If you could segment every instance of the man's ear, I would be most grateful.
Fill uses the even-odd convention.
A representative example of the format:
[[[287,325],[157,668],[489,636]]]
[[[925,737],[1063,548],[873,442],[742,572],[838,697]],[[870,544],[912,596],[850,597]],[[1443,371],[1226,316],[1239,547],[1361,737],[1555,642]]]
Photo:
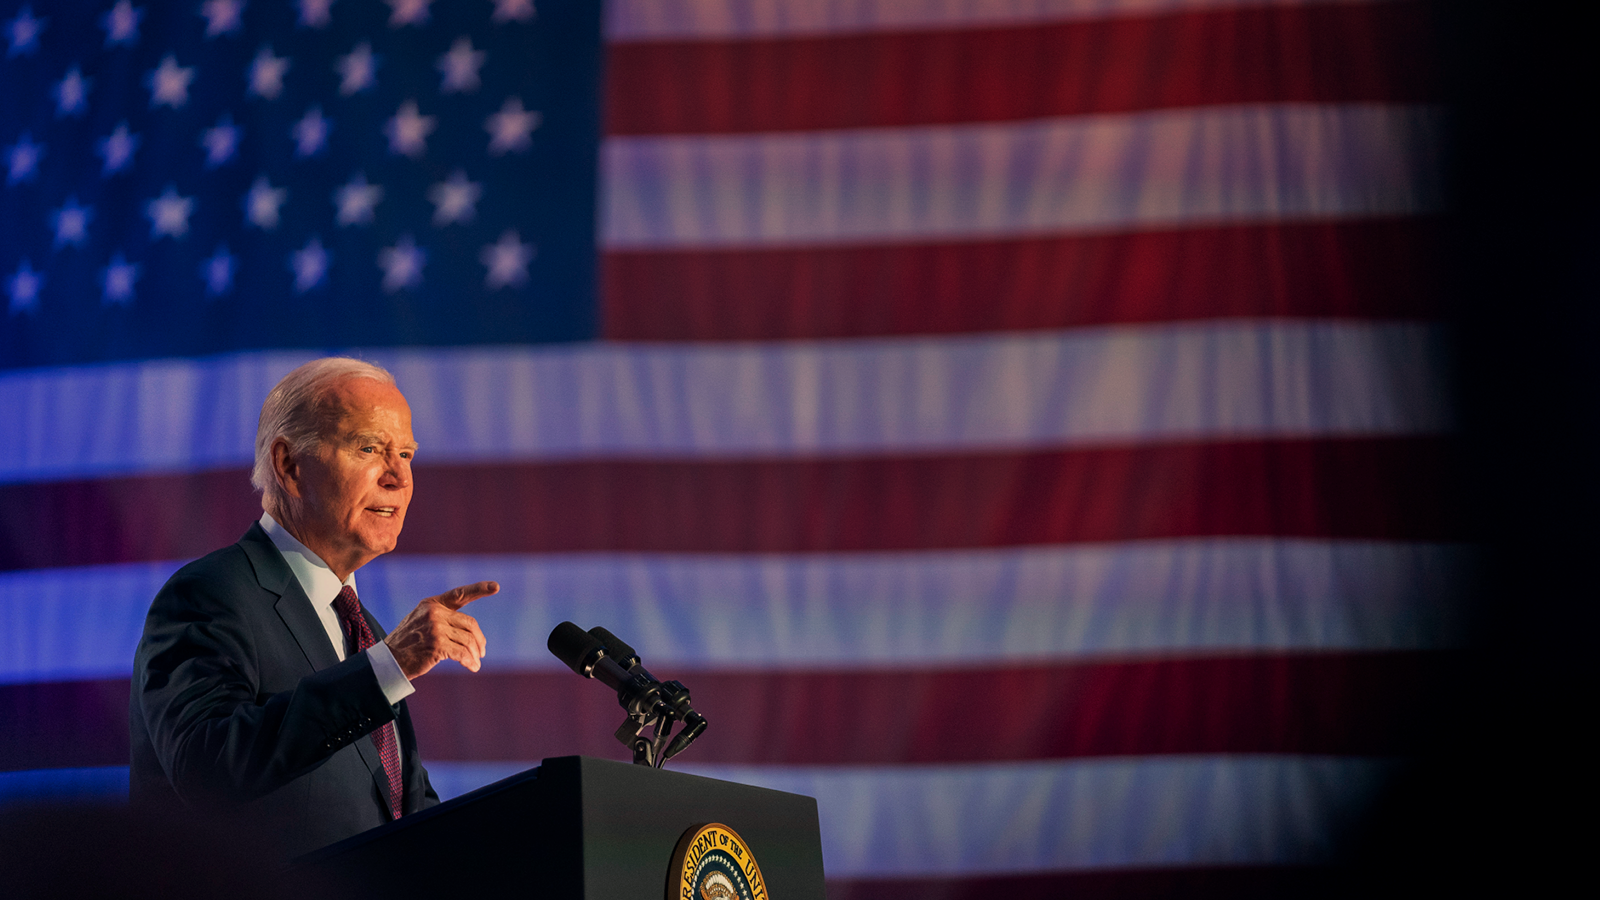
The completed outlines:
[[[273,475],[282,495],[296,499],[301,499],[299,484],[301,473],[299,461],[292,452],[288,441],[281,437],[275,440],[271,448],[271,459]]]

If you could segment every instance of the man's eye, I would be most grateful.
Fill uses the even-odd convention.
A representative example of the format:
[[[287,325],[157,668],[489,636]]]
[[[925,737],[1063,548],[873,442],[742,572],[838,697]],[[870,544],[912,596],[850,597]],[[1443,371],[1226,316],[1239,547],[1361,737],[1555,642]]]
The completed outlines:
[[[370,453],[375,452],[376,447],[367,446],[360,448],[360,452],[366,453]]]

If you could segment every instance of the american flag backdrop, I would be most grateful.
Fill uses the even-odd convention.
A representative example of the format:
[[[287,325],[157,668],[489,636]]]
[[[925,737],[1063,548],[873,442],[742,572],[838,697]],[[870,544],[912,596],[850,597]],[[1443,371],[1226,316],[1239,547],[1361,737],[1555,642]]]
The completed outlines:
[[[357,573],[364,600],[389,625],[426,594],[492,577],[503,592],[472,606],[490,643],[484,673],[427,675],[410,701],[433,782],[447,797],[561,754],[622,757],[615,700],[548,657],[544,637],[562,619],[607,627],[636,646],[653,672],[687,683],[711,728],[673,767],[817,797],[831,897],[1281,891],[1318,877],[1403,757],[1442,656],[1458,639],[1464,547],[1443,474],[1451,412],[1439,318],[1440,96],[1426,5],[1398,0],[545,0],[0,1],[0,303],[0,800],[126,791],[128,669],[149,599],[179,564],[235,540],[260,511],[247,479],[257,413],[268,388],[295,364],[327,352],[355,352],[393,370],[415,411],[417,492],[398,551]]]

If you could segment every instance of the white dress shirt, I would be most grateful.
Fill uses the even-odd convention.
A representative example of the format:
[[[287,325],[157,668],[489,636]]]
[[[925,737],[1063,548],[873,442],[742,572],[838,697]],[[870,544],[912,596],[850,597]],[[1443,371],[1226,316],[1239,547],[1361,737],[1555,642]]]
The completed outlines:
[[[259,523],[284,559],[311,601],[323,625],[335,653],[341,661],[347,658],[348,650],[345,636],[333,605],[345,584],[356,590],[354,572],[342,582],[320,557],[307,548],[267,513],[263,513]],[[406,677],[387,646],[380,640],[365,652],[388,701],[392,706],[416,691]]]

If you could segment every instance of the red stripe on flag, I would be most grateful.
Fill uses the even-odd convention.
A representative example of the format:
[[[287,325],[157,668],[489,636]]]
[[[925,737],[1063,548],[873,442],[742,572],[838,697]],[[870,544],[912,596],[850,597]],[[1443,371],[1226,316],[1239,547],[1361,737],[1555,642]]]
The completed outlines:
[[[1400,752],[1440,656],[1421,653],[1256,656],[938,670],[794,671],[657,671],[690,687],[696,708],[713,724],[682,760],[708,764],[854,765],[977,762],[1105,756],[1222,753],[1303,753],[1333,755],[1388,755]],[[533,759],[573,753],[614,758],[626,753],[612,735],[623,716],[612,691],[565,673],[488,673],[445,677],[422,683],[410,702],[424,754],[438,760]]]
[[[0,571],[195,558],[237,540],[261,513],[260,499],[250,486],[248,470],[214,470],[199,472],[0,485]]]
[[[622,43],[607,49],[607,135],[738,133],[980,122],[1207,105],[1270,102],[1411,102],[1438,99],[1437,73],[1429,50],[1432,34],[1424,3],[1260,6],[1007,28],[870,34],[761,40]]]
[[[707,460],[592,460],[535,464],[441,464],[416,468],[417,490],[398,549],[407,553],[648,552],[817,552],[967,548],[1212,536],[1451,540],[1462,536],[1447,499],[1445,439],[1408,437],[1180,443],[978,454],[801,459]],[[196,557],[234,541],[260,512],[244,471],[0,486],[0,571]]]
[[[686,684],[711,727],[682,760],[708,764],[853,765],[976,762],[1132,755],[1235,753],[1301,753],[1331,755],[1392,755],[1405,750],[1410,722],[1445,662],[1441,654],[1409,652],[1273,655],[947,669],[788,671],[659,671]],[[452,666],[421,680],[409,703],[425,760],[532,760],[575,753],[620,759],[627,753],[612,735],[623,716],[612,691],[565,671],[457,673]],[[0,770],[125,764],[128,758],[127,681],[110,680],[0,686]]]
[[[66,768],[129,764],[130,737],[128,728],[129,682],[126,678],[100,680],[44,683],[0,684],[0,771],[46,768]]]
[[[406,552],[635,551],[728,553],[898,550],[1005,546],[1216,535],[1453,539],[1440,471],[1444,446],[1435,438],[1180,444],[944,456],[782,460],[573,462],[531,466],[445,466],[422,473],[401,546]]]
[[[1242,317],[1432,318],[1440,309],[1429,260],[1439,259],[1439,222],[1422,218],[1352,222],[1279,224],[996,241],[877,246],[679,251],[610,251],[602,256],[605,337],[620,340],[750,340],[959,333]]]

